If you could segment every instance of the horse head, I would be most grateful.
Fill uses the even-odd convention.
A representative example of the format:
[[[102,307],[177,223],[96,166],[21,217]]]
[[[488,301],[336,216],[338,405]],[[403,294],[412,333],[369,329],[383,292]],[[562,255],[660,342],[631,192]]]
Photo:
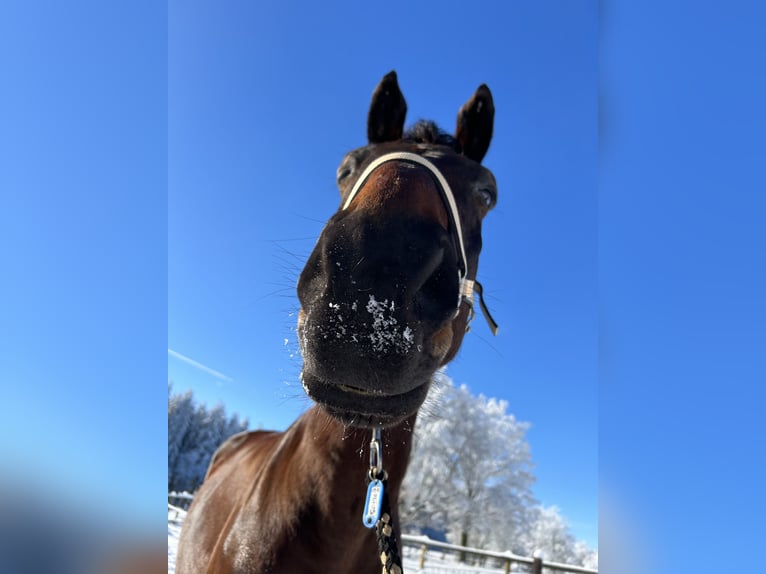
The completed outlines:
[[[416,412],[424,401],[434,372],[455,357],[473,314],[472,295],[482,244],[481,227],[483,218],[497,203],[497,186],[493,174],[480,163],[488,149],[493,130],[494,106],[490,90],[483,84],[459,110],[454,136],[441,131],[433,122],[420,121],[404,132],[406,104],[393,71],[384,77],[373,93],[367,124],[368,145],[347,153],[336,172],[341,199],[339,210],[328,220],[299,278],[297,289],[301,308],[298,319],[298,336],[303,359],[302,384],[309,397],[345,424],[359,427],[393,426]]]

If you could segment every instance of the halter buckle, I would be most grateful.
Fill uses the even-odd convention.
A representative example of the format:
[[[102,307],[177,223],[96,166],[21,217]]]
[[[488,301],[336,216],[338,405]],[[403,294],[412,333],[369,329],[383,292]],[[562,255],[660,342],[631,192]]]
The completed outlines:
[[[383,468],[383,458],[382,451],[381,430],[380,426],[373,429],[370,445],[370,464],[369,475],[371,480],[378,478],[382,475],[386,474]]]

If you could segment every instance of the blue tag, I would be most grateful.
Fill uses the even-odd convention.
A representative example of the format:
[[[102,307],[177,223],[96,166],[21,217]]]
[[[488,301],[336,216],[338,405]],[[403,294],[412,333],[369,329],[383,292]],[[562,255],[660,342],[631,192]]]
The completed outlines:
[[[376,478],[369,483],[363,513],[363,525],[368,528],[373,528],[376,524],[380,517],[382,500],[384,491],[383,483]]]

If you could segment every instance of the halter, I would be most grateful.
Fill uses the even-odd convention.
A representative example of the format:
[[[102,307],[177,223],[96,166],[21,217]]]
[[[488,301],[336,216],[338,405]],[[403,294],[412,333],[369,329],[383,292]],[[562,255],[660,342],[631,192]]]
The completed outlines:
[[[392,152],[379,157],[369,164],[357,180],[342,206],[342,210],[346,210],[372,173],[383,164],[392,161],[402,161],[407,162],[425,167],[435,179],[443,201],[447,209],[448,217],[454,231],[453,235],[457,240],[457,247],[459,294],[455,316],[459,313],[462,302],[469,304],[470,312],[466,331],[474,315],[473,305],[474,301],[473,294],[478,293],[482,312],[493,334],[497,335],[498,325],[491,316],[483,298],[483,290],[480,283],[467,277],[467,264],[462,229],[457,204],[448,182],[441,172],[431,161],[420,155],[408,152]]]

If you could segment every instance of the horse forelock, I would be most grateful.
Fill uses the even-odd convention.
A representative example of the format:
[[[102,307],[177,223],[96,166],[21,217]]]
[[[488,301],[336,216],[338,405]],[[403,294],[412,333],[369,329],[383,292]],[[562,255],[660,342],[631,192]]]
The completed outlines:
[[[436,123],[430,120],[423,120],[421,119],[407,129],[403,136],[403,140],[409,142],[442,145],[449,147],[457,152],[457,142],[453,136],[440,128]]]

